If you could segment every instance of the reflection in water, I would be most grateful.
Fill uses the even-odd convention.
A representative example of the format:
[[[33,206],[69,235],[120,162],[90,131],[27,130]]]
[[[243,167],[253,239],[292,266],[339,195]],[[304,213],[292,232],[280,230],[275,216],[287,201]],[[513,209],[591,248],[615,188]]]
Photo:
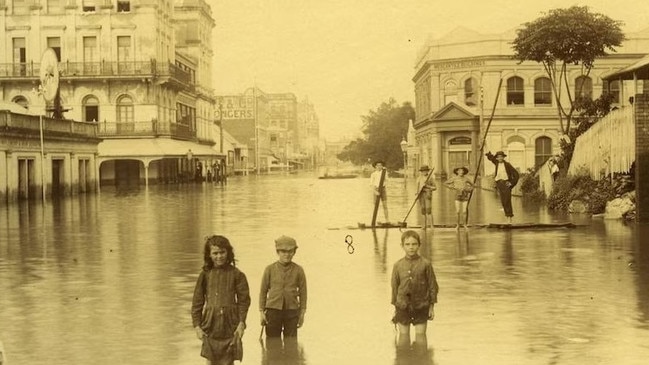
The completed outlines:
[[[431,365],[435,364],[434,359],[434,353],[433,349],[429,347],[426,335],[423,335],[415,340],[411,345],[409,342],[402,343],[401,339],[398,340],[395,346],[395,358],[394,365]]]
[[[386,274],[387,270],[387,253],[388,229],[383,229],[383,237],[380,243],[376,229],[373,229],[372,231],[374,242],[374,250],[378,272]]]
[[[293,176],[234,177],[226,187],[194,184],[156,186],[126,194],[105,189],[99,194],[47,202],[44,208],[39,202],[18,202],[0,210],[0,336],[11,365],[29,365],[45,361],[53,364],[142,365],[156,363],[187,365],[204,363],[191,324],[189,308],[197,274],[202,264],[201,248],[206,234],[222,234],[233,240],[240,270],[246,273],[255,302],[263,270],[274,253],[272,239],[282,234],[293,233],[300,243],[298,262],[307,270],[311,299],[306,324],[300,334],[300,343],[271,344],[260,351],[256,336],[244,335],[244,365],[266,363],[354,365],[359,364],[433,364],[433,350],[409,345],[395,350],[391,318],[389,268],[404,254],[399,242],[402,232],[396,229],[355,230],[340,228],[366,220],[372,197],[367,195],[367,179],[320,180],[306,175]],[[428,343],[435,348],[434,362],[446,365],[477,364],[476,354],[500,364],[644,364],[649,356],[649,249],[649,228],[615,221],[586,221],[590,226],[568,230],[533,231],[476,229],[462,230],[418,230],[422,238],[421,254],[432,261],[441,290],[435,320],[428,324]],[[491,222],[500,204],[494,193],[477,191],[470,208],[472,223]],[[388,191],[391,213],[402,218],[412,203],[414,180],[405,189],[397,183]],[[454,222],[453,197],[446,188],[434,192],[433,207],[437,224]],[[577,217],[559,217],[513,207],[521,221],[563,221]],[[262,329],[251,309],[248,333],[258,333]],[[348,254],[344,240],[346,234],[354,235],[355,254]],[[412,215],[408,224],[413,225],[422,215]]]
[[[298,341],[297,337],[289,337],[281,338],[265,337],[265,345],[261,339],[262,347],[261,365],[305,365],[307,364],[305,355],[302,344]]]

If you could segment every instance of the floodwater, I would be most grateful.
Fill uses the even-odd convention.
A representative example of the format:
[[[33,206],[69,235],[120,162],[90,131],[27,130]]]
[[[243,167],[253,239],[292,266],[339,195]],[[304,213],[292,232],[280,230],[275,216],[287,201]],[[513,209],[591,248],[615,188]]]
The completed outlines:
[[[189,310],[194,285],[202,263],[203,237],[215,233],[231,238],[240,269],[247,275],[253,300],[244,341],[244,364],[328,365],[367,364],[389,365],[402,364],[645,364],[649,355],[649,249],[647,228],[617,221],[591,221],[587,218],[554,216],[514,199],[515,222],[556,222],[571,219],[583,227],[540,231],[502,231],[483,228],[427,230],[421,252],[433,261],[440,288],[435,320],[428,324],[427,349],[396,349],[390,302],[390,273],[392,264],[402,256],[399,229],[358,230],[344,227],[370,222],[372,205],[368,179],[320,180],[309,174],[233,177],[225,187],[208,184],[160,186],[125,193],[106,188],[99,195],[81,196],[56,202],[15,204],[0,208],[0,340],[4,345],[8,365],[57,364],[204,364],[192,327]],[[300,245],[294,260],[305,268],[310,293],[305,323],[296,342],[261,342],[257,307],[259,283],[264,266],[276,260],[273,239],[282,234],[294,236]],[[391,179],[388,191],[391,222],[402,221],[410,208],[415,194],[414,179]],[[503,222],[494,192],[478,191],[469,209],[472,223]],[[453,223],[453,196],[443,187],[434,193],[434,224]],[[416,206],[408,218],[409,226],[421,225]],[[353,236],[352,250],[345,242],[346,235]]]

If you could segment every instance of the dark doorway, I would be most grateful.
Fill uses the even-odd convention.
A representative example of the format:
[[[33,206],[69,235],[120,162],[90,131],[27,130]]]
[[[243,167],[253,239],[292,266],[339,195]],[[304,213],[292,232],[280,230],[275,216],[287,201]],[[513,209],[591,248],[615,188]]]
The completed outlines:
[[[139,187],[140,179],[140,167],[141,163],[139,161],[131,160],[116,160],[115,163],[115,184],[118,189],[135,189]]]

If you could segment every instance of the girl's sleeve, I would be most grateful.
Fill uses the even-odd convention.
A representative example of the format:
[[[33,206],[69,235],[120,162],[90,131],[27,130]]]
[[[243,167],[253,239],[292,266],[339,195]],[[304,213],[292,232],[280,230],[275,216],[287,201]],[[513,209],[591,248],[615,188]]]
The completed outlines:
[[[391,303],[392,305],[396,305],[397,297],[397,293],[400,282],[400,281],[397,268],[397,264],[396,263],[393,267],[391,281],[391,287],[392,291],[391,296]]]
[[[431,263],[428,267],[428,275],[429,291],[431,300],[431,304],[433,304],[437,302],[437,296],[439,291],[439,287],[436,278],[432,264]]]
[[[192,321],[193,327],[197,327],[201,322],[202,313],[205,300],[205,271],[201,271],[198,277],[193,296],[191,310]]]
[[[235,287],[237,299],[237,305],[239,313],[240,322],[246,322],[247,315],[251,302],[249,287],[246,276],[243,272],[239,271],[236,278]]]

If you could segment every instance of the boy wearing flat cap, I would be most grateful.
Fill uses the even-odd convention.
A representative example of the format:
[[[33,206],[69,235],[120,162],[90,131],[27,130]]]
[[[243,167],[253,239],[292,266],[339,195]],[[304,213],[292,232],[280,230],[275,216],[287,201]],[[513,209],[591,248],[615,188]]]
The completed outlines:
[[[495,166],[495,178],[496,186],[508,223],[512,223],[513,211],[511,201],[511,191],[517,183],[519,179],[518,171],[508,162],[504,160],[507,155],[502,151],[497,151],[494,156],[490,151],[485,155]]]
[[[262,278],[259,299],[261,325],[266,327],[266,337],[280,337],[283,332],[284,337],[297,337],[297,329],[303,325],[307,301],[307,287],[305,274],[303,268],[292,261],[298,247],[294,238],[286,236],[281,236],[275,240],[275,244],[278,260],[265,268]]]

